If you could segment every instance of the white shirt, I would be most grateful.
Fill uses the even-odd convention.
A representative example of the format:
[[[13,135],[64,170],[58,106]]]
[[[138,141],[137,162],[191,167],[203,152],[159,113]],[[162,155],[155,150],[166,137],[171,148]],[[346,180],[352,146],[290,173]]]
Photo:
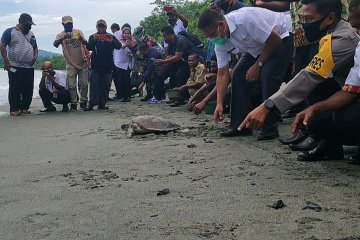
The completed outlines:
[[[179,18],[173,27],[173,29],[176,35],[177,34],[180,32],[185,31],[186,33],[187,29],[188,28],[185,28],[183,23]]]
[[[218,62],[218,67],[221,68],[227,65],[231,59],[228,52],[235,48],[239,50],[241,54],[246,52],[250,54],[255,58],[262,53],[266,41],[270,35],[271,31],[275,31],[282,39],[289,36],[289,32],[291,32],[291,25],[289,17],[284,13],[274,12],[267,9],[254,7],[245,7],[234,11],[233,11],[225,16],[230,32],[230,37],[225,45],[220,47],[215,46],[215,50]]]
[[[67,81],[67,75],[64,73],[59,71],[55,71],[55,76],[54,74],[55,82],[58,84],[63,87],[67,90],[68,90]],[[58,91],[49,79],[46,76],[45,81],[45,83],[46,89],[50,91],[51,93],[56,92]]]
[[[122,69],[127,70],[128,68],[132,69],[133,67],[133,57],[128,55],[132,52],[131,51],[130,49],[126,47],[127,48],[122,48],[118,50],[115,49],[113,53],[114,63],[115,66]],[[120,31],[118,31],[114,33],[114,35],[123,45],[124,43],[122,39],[122,32]]]
[[[346,80],[343,90],[346,91],[354,93],[360,93],[360,42],[357,46],[354,58],[354,65],[351,69]]]

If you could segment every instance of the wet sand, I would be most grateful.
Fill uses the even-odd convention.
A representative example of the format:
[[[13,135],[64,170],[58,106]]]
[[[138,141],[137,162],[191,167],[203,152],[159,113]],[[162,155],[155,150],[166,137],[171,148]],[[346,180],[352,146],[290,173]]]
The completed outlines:
[[[130,103],[110,102],[108,111],[38,113],[42,107],[39,99],[33,100],[32,115],[17,117],[0,116],[0,240],[21,239],[108,239],[180,239],[287,239],[344,239],[350,240],[360,239],[360,166],[349,166],[345,160],[340,161],[305,163],[296,161],[296,155],[276,140],[265,143],[255,142],[256,136],[225,139],[218,137],[225,124],[216,125],[212,122],[211,115],[194,115],[182,107],[174,109],[163,104],[149,105],[136,98]],[[183,130],[165,135],[152,134],[127,138],[120,125],[129,122],[130,116],[149,114],[163,117],[180,125]],[[307,201],[316,202],[323,209],[319,212],[303,208]],[[287,206],[277,210],[266,206],[281,198]],[[289,122],[280,125],[281,136],[289,135]],[[169,195],[157,196],[157,192],[165,188],[170,190]],[[6,112],[8,106],[2,106],[0,110]]]

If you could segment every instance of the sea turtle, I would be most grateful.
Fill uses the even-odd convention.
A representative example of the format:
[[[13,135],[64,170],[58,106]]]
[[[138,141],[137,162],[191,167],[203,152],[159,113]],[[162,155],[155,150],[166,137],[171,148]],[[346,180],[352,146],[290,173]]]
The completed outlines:
[[[173,131],[179,128],[179,125],[175,124],[160,117],[148,115],[141,115],[143,116],[138,116],[131,119],[131,123],[129,124],[124,124],[120,127],[124,130],[127,131],[127,135],[130,136],[137,134],[161,133],[166,133],[172,131]]]

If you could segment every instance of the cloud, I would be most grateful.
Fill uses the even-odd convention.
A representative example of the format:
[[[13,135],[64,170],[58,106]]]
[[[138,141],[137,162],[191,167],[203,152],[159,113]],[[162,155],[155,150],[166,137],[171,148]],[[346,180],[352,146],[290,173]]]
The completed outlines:
[[[7,28],[15,26],[21,13],[26,12],[32,16],[36,25],[32,29],[36,37],[40,48],[46,50],[60,52],[62,49],[55,49],[52,44],[57,34],[63,30],[61,23],[62,16],[71,15],[74,20],[74,27],[83,31],[86,37],[95,32],[96,30],[95,24],[98,19],[102,18],[106,20],[109,26],[115,22],[121,25],[126,22],[130,23],[134,29],[144,17],[149,16],[155,6],[149,4],[154,0],[104,0],[100,1],[90,0],[54,0],[50,1],[46,0],[0,0],[0,2],[4,2],[0,11],[0,35]]]

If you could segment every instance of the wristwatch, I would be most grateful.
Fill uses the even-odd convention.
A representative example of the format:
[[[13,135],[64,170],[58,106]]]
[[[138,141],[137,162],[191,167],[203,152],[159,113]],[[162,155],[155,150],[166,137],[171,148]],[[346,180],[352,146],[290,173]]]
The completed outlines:
[[[271,111],[277,110],[277,109],[274,103],[271,99],[266,99],[264,103],[265,107],[266,108]]]
[[[260,69],[263,65],[264,64],[260,61],[259,62],[258,60],[257,65]]]

